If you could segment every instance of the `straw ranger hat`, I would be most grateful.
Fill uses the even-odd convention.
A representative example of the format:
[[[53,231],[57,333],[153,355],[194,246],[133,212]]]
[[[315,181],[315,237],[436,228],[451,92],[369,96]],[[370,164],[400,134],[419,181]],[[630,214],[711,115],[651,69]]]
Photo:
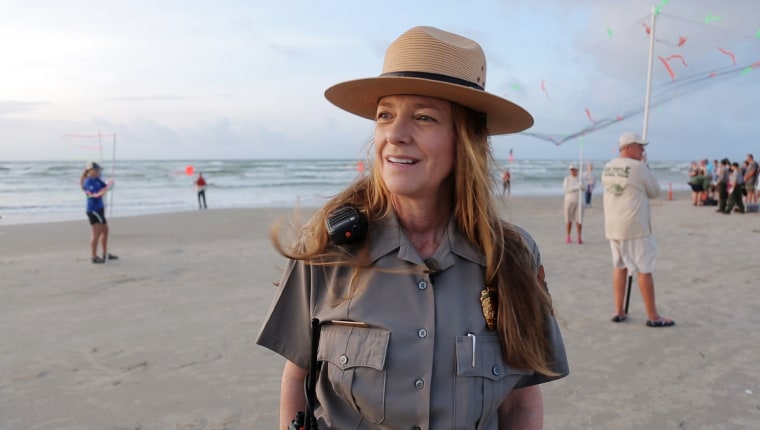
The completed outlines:
[[[483,50],[475,41],[432,27],[414,27],[404,33],[389,46],[386,52],[382,73],[377,77],[342,82],[327,89],[325,95],[328,100],[340,108],[362,117],[374,120],[379,99],[391,95],[416,95],[440,98],[454,102],[486,114],[488,134],[495,135],[519,132],[533,126],[533,118],[525,109],[505,99],[485,91],[486,77],[486,59]]]

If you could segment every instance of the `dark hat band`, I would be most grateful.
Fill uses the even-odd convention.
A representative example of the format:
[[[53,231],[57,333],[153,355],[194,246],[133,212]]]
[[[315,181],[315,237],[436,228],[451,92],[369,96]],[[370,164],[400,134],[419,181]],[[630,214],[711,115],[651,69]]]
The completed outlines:
[[[481,86],[466,80],[445,75],[425,72],[403,71],[396,72],[390,72],[381,74],[380,77],[407,77],[424,79],[438,81],[476,89],[481,91],[485,91],[484,87]]]

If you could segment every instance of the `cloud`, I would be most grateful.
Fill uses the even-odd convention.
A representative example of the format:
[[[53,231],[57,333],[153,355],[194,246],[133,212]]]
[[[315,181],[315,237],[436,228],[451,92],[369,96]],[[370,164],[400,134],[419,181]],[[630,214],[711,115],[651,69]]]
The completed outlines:
[[[106,100],[114,101],[137,102],[150,101],[150,102],[154,101],[158,102],[165,101],[179,101],[190,100],[194,97],[185,96],[163,95],[154,95],[150,96],[123,96],[111,97]]]
[[[318,3],[283,0],[273,3],[227,0],[168,4],[156,9],[149,0],[94,5],[83,0],[72,0],[64,5],[49,1],[43,9],[26,7],[23,2],[10,2],[8,13],[0,16],[0,40],[14,40],[13,44],[0,44],[6,78],[0,82],[0,133],[13,146],[3,154],[18,158],[68,156],[61,148],[59,137],[66,133],[116,132],[120,158],[210,157],[285,158],[358,156],[372,132],[372,123],[338,110],[324,100],[323,89],[340,81],[379,75],[387,44],[413,25],[431,25],[472,37],[482,45],[488,58],[488,90],[525,106],[536,118],[535,132],[569,133],[590,125],[584,109],[588,107],[596,119],[613,118],[620,113],[639,109],[638,113],[587,137],[589,156],[608,157],[607,145],[626,129],[641,130],[648,44],[644,27],[653,3],[639,0],[518,0],[473,3],[442,0],[433,7],[423,2],[392,0],[368,13],[362,2],[329,1]],[[744,75],[689,83],[688,76],[700,74],[731,61],[716,48],[730,49],[740,62],[759,61],[757,33],[760,4],[755,0],[692,0],[668,2],[657,22],[657,55],[683,54],[689,65],[672,64],[679,82],[672,84],[665,68],[655,57],[653,99],[673,99],[651,111],[650,132],[653,138],[670,140],[657,148],[657,156],[684,157],[683,141],[702,151],[700,145],[714,145],[718,139],[740,148],[754,135],[754,94],[760,93],[760,68]],[[578,142],[561,147],[517,135],[508,145],[521,148],[520,157],[564,157],[576,151]],[[681,35],[689,39],[683,47],[673,46]],[[705,24],[708,13],[721,19]],[[540,89],[544,80],[549,97]]]
[[[4,115],[25,112],[33,110],[45,106],[49,104],[49,102],[35,102],[13,101],[0,101],[0,115]]]
[[[271,49],[275,52],[291,58],[303,58],[303,53],[302,49],[294,46],[290,46],[279,43],[270,42],[268,45],[270,49]]]

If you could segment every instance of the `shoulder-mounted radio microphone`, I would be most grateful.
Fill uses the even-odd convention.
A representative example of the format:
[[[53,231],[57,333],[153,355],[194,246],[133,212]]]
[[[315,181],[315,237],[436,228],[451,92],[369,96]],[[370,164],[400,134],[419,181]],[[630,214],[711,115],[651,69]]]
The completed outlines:
[[[344,206],[333,211],[327,218],[326,225],[329,236],[333,243],[337,245],[343,245],[353,243],[361,239],[366,235],[368,224],[366,216],[353,206]]]

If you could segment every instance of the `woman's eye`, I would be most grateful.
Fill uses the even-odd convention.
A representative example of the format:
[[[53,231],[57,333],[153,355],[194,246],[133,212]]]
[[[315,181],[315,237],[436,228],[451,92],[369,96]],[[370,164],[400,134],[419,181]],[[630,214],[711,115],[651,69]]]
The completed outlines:
[[[390,114],[386,112],[378,112],[376,115],[376,120],[386,119],[390,117]]]
[[[420,115],[416,118],[419,120],[426,121],[436,121],[435,118],[432,117],[427,115]]]

